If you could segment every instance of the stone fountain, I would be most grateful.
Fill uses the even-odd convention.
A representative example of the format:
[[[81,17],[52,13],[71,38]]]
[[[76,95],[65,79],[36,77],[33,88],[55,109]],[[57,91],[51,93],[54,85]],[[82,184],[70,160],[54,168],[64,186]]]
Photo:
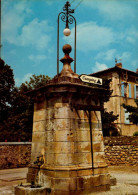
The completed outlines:
[[[46,86],[30,92],[30,94],[34,100],[34,111],[33,126],[32,145],[31,162],[28,171],[27,178],[27,182],[35,186],[37,191],[28,189],[28,195],[40,194],[63,195],[75,195],[88,194],[92,192],[110,189],[110,176],[108,173],[107,166],[105,159],[101,118],[101,107],[100,103],[104,93],[105,89],[94,85],[88,85],[82,82],[77,74],[73,72],[70,65],[73,60],[69,55],[71,51],[71,46],[67,44],[63,47],[64,57],[60,60],[63,64],[63,68],[60,74],[55,76]],[[15,188],[15,195],[24,195],[23,192],[27,191],[25,186],[19,186]]]

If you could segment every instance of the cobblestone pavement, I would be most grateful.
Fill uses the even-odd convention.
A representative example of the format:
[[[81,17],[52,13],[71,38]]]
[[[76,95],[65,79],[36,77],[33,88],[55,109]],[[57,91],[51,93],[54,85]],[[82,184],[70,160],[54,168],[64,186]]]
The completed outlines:
[[[109,172],[111,175],[111,176],[116,178],[117,180],[117,185],[115,186],[111,186],[111,190],[107,192],[91,193],[91,195],[133,195],[138,195],[138,165],[137,167],[135,166],[131,167],[125,166],[119,167],[121,166],[117,166],[115,167],[109,167]],[[14,186],[20,184],[21,182],[23,183],[27,182],[26,181],[27,168],[20,168],[16,169],[10,169],[0,170],[0,195],[14,195]]]

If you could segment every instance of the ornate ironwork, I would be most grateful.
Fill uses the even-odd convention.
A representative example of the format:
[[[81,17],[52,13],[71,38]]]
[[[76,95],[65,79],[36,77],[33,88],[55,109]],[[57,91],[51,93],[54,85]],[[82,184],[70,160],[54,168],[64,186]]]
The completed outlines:
[[[69,14],[68,22],[71,24],[73,24],[74,20],[72,16],[70,15]]]
[[[71,9],[70,6],[71,6],[69,2],[67,1],[63,8],[63,11],[58,14],[58,21],[57,36],[57,74],[59,74],[59,21],[60,19],[67,24],[65,24],[65,28],[69,28],[69,24],[73,24],[74,21],[75,24],[75,33],[74,37],[75,35],[74,48],[74,71],[76,74],[76,20],[74,16],[71,14],[74,13],[74,9]]]
[[[66,14],[63,12],[60,13],[64,15],[61,15],[61,20],[64,22],[66,22]]]

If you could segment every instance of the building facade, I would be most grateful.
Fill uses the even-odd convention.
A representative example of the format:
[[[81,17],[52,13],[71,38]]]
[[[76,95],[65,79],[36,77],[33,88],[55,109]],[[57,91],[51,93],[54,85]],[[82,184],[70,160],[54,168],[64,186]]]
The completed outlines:
[[[119,115],[118,120],[114,123],[116,123],[120,132],[120,135],[125,135],[132,136],[134,132],[138,131],[138,125],[135,125],[130,122],[127,118],[128,118],[129,113],[126,113],[125,110],[122,105],[124,103],[128,105],[135,106],[136,106],[135,99],[138,98],[138,68],[136,72],[135,72],[122,68],[122,63],[116,63],[115,67],[111,68],[101,71],[92,74],[90,75],[102,78],[112,79],[111,83],[110,84],[111,90],[113,90],[113,92],[110,99],[104,106],[107,110],[109,112],[113,111],[115,115]]]

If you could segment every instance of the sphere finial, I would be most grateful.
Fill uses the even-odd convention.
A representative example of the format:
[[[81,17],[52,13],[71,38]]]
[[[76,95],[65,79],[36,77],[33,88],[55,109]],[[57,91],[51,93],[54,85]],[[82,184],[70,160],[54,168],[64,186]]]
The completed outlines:
[[[69,54],[72,50],[72,48],[69,44],[65,44],[67,45],[64,45],[62,49],[65,54]]]
[[[69,54],[72,50],[72,48],[69,44],[65,44],[62,49],[64,53],[65,54],[63,58],[59,60],[64,64],[66,63],[69,64],[74,60],[69,56]]]

